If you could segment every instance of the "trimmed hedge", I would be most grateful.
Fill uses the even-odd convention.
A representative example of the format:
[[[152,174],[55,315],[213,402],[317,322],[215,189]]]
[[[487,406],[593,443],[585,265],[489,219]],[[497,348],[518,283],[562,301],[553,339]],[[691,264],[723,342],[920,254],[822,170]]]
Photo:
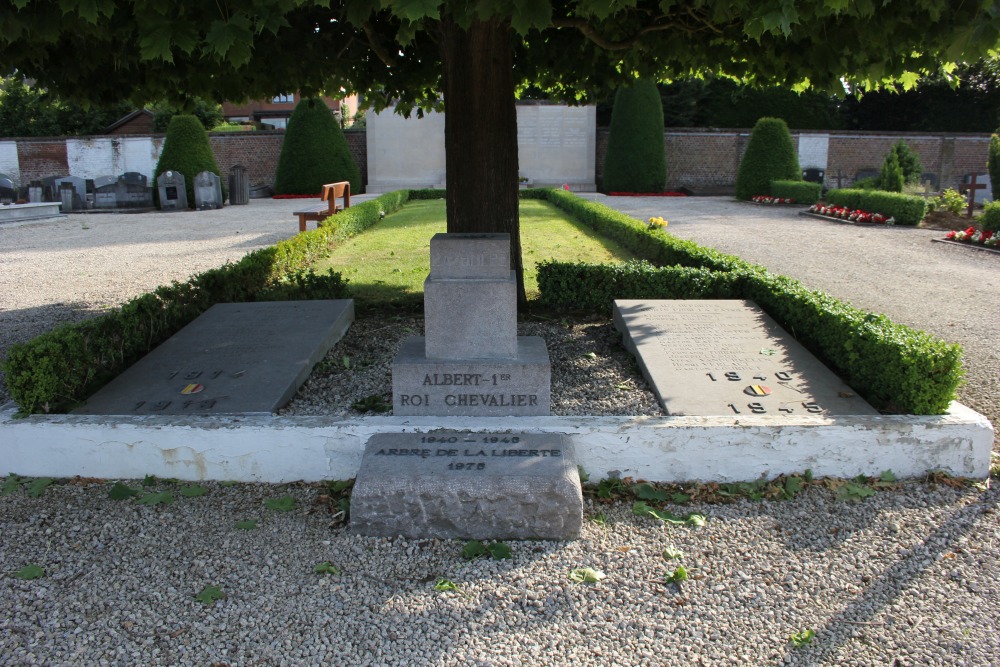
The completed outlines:
[[[776,180],[771,182],[770,187],[770,192],[771,196],[784,198],[793,198],[796,204],[811,205],[819,201],[822,191],[822,184],[805,181],[783,180]]]
[[[983,213],[978,220],[983,230],[995,232],[1000,232],[1000,201],[993,201],[985,203]]]
[[[296,106],[289,120],[279,159],[274,188],[276,194],[316,194],[321,192],[324,184],[349,180],[352,194],[360,193],[362,181],[360,171],[351,154],[342,130],[330,110],[321,98],[303,98]]]
[[[615,96],[604,165],[603,190],[609,192],[656,193],[663,191],[666,179],[666,167],[663,134],[664,121],[663,106],[655,79],[639,79],[618,88]]]
[[[845,189],[827,191],[825,199],[828,203],[853,209],[861,209],[868,212],[878,213],[895,218],[895,222],[900,225],[915,226],[924,218],[928,209],[927,199],[919,196],[876,190]]]
[[[640,222],[604,206],[551,189],[548,201],[661,267],[636,262],[619,265],[545,263],[539,266],[538,279],[542,302],[552,307],[610,312],[612,298],[733,298],[753,300],[875,407],[889,413],[938,414],[946,411],[962,378],[961,346],[944,342],[925,333],[890,321],[886,316],[867,313],[823,293],[809,290],[796,280],[771,274],[764,268],[696,244],[679,240],[662,232],[645,230]]]
[[[1000,201],[1000,136],[994,133],[991,137],[989,145],[987,166],[991,181],[991,193],[994,201]]]
[[[739,166],[736,182],[736,199],[746,200],[770,192],[771,182],[778,180],[801,180],[802,176],[792,138],[785,121],[777,118],[760,118],[754,127]]]
[[[329,247],[374,225],[387,213],[397,210],[407,200],[408,191],[390,192],[371,201],[353,206],[322,222],[317,229],[297,235],[276,245],[249,253],[237,262],[197,274],[185,283],[174,282],[131,300],[102,316],[57,328],[28,342],[12,346],[3,365],[9,391],[23,413],[64,412],[80,403],[143,356],[216,303],[309,298],[342,298],[344,288],[339,274],[317,275],[304,269],[327,254]]]
[[[184,175],[188,207],[195,208],[194,189],[194,182],[196,175],[204,171],[210,171],[219,176],[222,182],[223,200],[227,195],[227,185],[223,179],[211,148],[207,132],[201,122],[196,116],[179,114],[172,117],[168,126],[161,153],[154,170],[154,196],[158,204],[159,189],[155,186],[156,178],[165,171],[175,171]]]

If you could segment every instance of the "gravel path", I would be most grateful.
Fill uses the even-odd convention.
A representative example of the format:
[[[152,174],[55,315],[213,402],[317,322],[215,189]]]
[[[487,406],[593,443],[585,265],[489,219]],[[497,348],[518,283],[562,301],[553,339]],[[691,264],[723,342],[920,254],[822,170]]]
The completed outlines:
[[[669,526],[631,513],[629,501],[588,501],[586,526],[578,542],[512,542],[512,560],[465,562],[458,541],[358,538],[342,529],[321,487],[205,484],[202,497],[185,497],[178,486],[160,481],[146,491],[169,491],[177,502],[153,507],[108,499],[111,482],[79,480],[55,484],[34,498],[23,488],[0,498],[0,665],[478,665],[996,665],[1000,652],[1000,491],[929,482],[901,483],[856,503],[838,500],[834,490],[816,484],[792,500],[667,506],[675,512],[699,512],[709,519],[701,528]],[[971,377],[960,398],[996,421],[1000,258],[928,242],[938,232],[847,227],[720,199],[613,200],[607,202],[643,217],[665,215],[673,232],[795,276],[809,285],[965,345]],[[61,321],[75,320],[171,279],[179,279],[295,233],[295,202],[256,201],[214,213],[151,216],[73,216],[65,221],[0,227],[0,351]],[[566,326],[567,345],[601,346],[601,323]],[[598,584],[573,584],[567,574],[582,566],[602,570],[608,577]],[[264,500],[285,495],[297,498],[297,508],[287,514],[264,508]],[[210,584],[227,596],[208,607],[194,597]],[[12,574],[32,563],[45,569],[43,578],[23,581]],[[679,561],[689,573],[686,583],[664,583]],[[327,560],[341,570],[340,575],[317,575],[312,568]],[[796,648],[789,637],[808,629],[816,633],[811,642]],[[454,581],[459,592],[434,591],[438,578]],[[678,562],[663,557],[668,546],[684,553]],[[256,520],[256,530],[240,530],[236,521]]]

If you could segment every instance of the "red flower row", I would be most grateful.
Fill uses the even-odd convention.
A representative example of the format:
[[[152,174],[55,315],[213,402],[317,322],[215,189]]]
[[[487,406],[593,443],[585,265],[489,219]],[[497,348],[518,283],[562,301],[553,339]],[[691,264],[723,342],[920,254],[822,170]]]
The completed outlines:
[[[809,208],[810,212],[825,216],[851,221],[852,222],[874,224],[884,224],[891,225],[895,223],[895,219],[881,214],[868,212],[858,209],[849,209],[845,207],[832,206],[816,204]]]
[[[793,198],[784,198],[765,195],[752,196],[752,201],[756,203],[773,204],[794,204],[795,202]]]
[[[1000,246],[1000,232],[994,232],[986,230],[977,230],[971,226],[963,231],[952,231],[947,234],[945,238],[949,240],[987,246],[993,248]]]

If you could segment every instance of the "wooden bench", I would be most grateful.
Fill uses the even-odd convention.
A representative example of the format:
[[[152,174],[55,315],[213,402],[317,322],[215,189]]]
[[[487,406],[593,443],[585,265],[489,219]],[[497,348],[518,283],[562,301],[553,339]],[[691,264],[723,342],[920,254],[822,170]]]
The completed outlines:
[[[343,209],[350,208],[350,183],[346,181],[323,185],[322,198],[325,204],[311,207],[307,209],[297,210],[292,213],[298,217],[300,233],[306,231],[307,220],[321,221]],[[343,200],[343,206],[338,206],[336,202],[339,197]]]

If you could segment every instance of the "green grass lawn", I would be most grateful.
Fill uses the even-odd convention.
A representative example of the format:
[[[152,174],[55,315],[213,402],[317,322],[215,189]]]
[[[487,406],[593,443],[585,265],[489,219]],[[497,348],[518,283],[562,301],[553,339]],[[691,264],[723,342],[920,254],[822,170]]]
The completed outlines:
[[[348,280],[353,298],[369,301],[390,301],[422,298],[423,283],[429,272],[429,241],[435,233],[446,231],[445,200],[412,201],[399,211],[388,216],[374,227],[334,249],[329,257],[315,265],[316,272],[324,272],[330,267]],[[617,244],[602,238],[546,201],[526,200],[520,203],[520,219],[526,291],[529,299],[537,297],[537,263],[546,260],[602,262],[617,262],[631,259],[635,256]]]

